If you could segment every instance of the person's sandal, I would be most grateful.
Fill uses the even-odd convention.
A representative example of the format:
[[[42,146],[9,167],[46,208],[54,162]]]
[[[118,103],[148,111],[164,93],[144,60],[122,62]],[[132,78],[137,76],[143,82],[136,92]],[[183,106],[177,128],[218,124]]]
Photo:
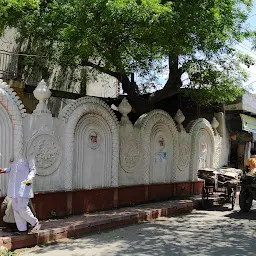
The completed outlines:
[[[37,222],[30,232],[33,233],[37,233],[40,229],[41,228],[41,224],[38,222]]]

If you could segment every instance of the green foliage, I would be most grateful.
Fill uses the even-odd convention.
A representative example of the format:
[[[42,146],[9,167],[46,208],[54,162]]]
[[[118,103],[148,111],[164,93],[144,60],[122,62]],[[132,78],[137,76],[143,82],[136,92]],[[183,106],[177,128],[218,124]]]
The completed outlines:
[[[120,77],[135,72],[141,77],[148,76],[154,71],[160,72],[166,71],[165,58],[170,58],[169,69],[172,63],[178,58],[178,63],[174,69],[170,69],[169,77],[166,86],[173,87],[181,87],[180,80],[184,74],[188,76],[189,84],[183,82],[183,87],[189,88],[188,93],[198,101],[203,104],[210,101],[219,101],[232,100],[242,92],[238,88],[247,77],[242,64],[251,65],[251,60],[246,56],[238,56],[234,50],[234,45],[251,35],[243,26],[251,6],[251,0],[175,0],[171,1],[163,0],[40,0],[13,0],[9,1],[4,0],[5,6],[0,9],[1,29],[11,26],[17,28],[20,34],[20,40],[22,47],[26,53],[39,55],[44,57],[31,59],[29,65],[39,69],[57,64],[66,68],[89,67],[114,76],[121,81]],[[132,95],[127,88],[123,89],[132,97]]]
[[[206,57],[202,59],[202,54],[196,61],[192,60],[193,61],[188,60],[184,62],[183,66],[184,70],[188,73],[188,76],[191,80],[185,88],[189,88],[185,92],[193,98],[197,102],[202,105],[209,103],[213,101],[217,103],[224,102],[232,102],[239,96],[243,93],[242,82],[245,82],[247,78],[247,74],[241,64],[242,62],[245,65],[252,65],[252,60],[250,56],[244,55],[234,53],[232,54],[223,54],[219,56],[215,56],[209,59]]]
[[[8,248],[7,248],[3,246],[1,246],[0,249],[0,256],[15,256],[16,254],[16,253],[9,251]]]
[[[9,26],[14,26],[14,28],[17,24],[17,20],[22,18],[23,14],[25,16],[27,11],[33,11],[37,9],[38,5],[41,2],[38,0],[0,0],[0,32],[3,32],[6,27]]]
[[[56,218],[57,217],[57,213],[54,211],[50,211],[51,218]]]

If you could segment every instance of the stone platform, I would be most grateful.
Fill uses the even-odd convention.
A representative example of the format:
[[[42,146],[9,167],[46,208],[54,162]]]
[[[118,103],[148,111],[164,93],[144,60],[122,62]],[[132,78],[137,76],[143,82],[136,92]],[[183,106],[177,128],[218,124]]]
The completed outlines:
[[[133,207],[128,207],[112,210],[67,217],[62,219],[53,219],[41,221],[42,227],[38,234],[18,235],[14,233],[10,233],[0,230],[0,246],[2,245],[10,249],[15,249],[33,246],[57,240],[61,238],[73,237],[82,234],[116,228],[122,226],[134,224],[144,221],[148,221],[162,216],[167,216],[188,213],[198,206],[200,199],[199,197],[195,197],[187,199],[167,201],[140,205]]]

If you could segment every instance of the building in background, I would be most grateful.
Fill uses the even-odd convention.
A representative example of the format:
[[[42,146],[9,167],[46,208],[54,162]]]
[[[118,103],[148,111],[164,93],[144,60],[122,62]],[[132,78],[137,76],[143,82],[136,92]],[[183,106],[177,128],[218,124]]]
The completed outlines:
[[[100,73],[96,75],[95,74],[89,79],[91,70],[86,70],[87,79],[83,79],[83,71],[78,69],[74,70],[63,70],[59,67],[53,67],[51,73],[47,82],[50,89],[54,90],[53,96],[48,104],[50,109],[55,116],[58,115],[60,109],[62,108],[71,101],[85,95],[106,98],[115,98],[119,96],[120,92],[120,84],[118,80],[108,75]],[[40,73],[32,77],[24,77],[24,69],[23,62],[24,58],[38,58],[38,56],[30,56],[23,54],[21,54],[15,42],[16,33],[15,29],[8,29],[0,40],[0,78],[7,82],[16,92],[23,102],[28,112],[31,113],[37,103],[32,94],[31,94],[42,77]]]
[[[225,106],[227,126],[230,136],[230,147],[231,149],[229,159],[230,165],[243,169],[246,161],[250,155],[251,148],[256,148],[256,95],[247,92],[235,102]]]

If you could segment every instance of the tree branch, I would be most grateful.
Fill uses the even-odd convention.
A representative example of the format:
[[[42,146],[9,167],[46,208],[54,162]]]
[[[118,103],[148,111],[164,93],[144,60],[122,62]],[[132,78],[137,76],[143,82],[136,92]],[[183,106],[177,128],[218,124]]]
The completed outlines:
[[[179,92],[178,91],[182,84],[181,79],[182,70],[178,68],[178,56],[169,56],[169,75],[168,79],[166,83],[162,89],[158,90],[150,95],[149,99],[148,99],[150,104],[153,105],[158,102],[164,99],[172,96]]]
[[[84,66],[91,67],[103,73],[107,74],[116,78],[117,79],[121,82],[122,82],[121,79],[122,75],[120,73],[113,71],[110,70],[102,66],[100,66],[91,62],[86,60],[82,60],[80,63],[80,66]]]

